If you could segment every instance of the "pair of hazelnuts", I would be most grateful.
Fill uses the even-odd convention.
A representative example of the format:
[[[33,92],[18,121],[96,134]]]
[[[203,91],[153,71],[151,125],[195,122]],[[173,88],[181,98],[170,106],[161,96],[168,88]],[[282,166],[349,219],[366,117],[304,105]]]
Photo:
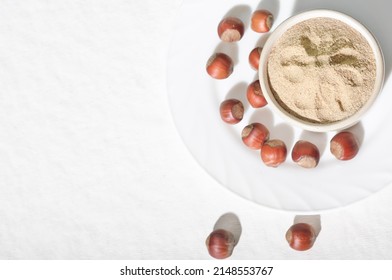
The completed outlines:
[[[235,239],[234,234],[227,230],[223,229],[215,230],[207,237],[206,244],[209,254],[214,258],[219,259],[223,259],[227,258],[231,256],[236,245],[238,240]],[[285,236],[288,243],[291,248],[295,250],[302,251],[309,250],[313,245],[315,241],[317,236],[316,232],[313,227],[309,224],[305,223],[296,223],[290,227],[287,231]]]
[[[232,74],[234,65],[233,60],[226,53],[215,53],[208,59],[206,67],[207,72],[213,79],[226,79]],[[238,17],[227,17],[222,19],[218,25],[217,31],[220,39],[224,42],[230,43],[239,41],[243,36],[245,28],[243,23]],[[251,21],[251,26],[252,30],[258,33],[265,33],[269,31],[273,22],[273,15],[267,10],[257,10],[252,14]],[[252,67],[257,70],[261,51],[261,47],[255,47],[249,55],[249,62]]]

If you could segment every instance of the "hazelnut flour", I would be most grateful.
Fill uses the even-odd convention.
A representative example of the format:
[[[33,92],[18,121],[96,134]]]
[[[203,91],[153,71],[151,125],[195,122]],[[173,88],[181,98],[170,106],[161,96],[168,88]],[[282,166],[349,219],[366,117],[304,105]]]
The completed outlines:
[[[327,18],[314,18],[299,23],[287,30],[277,42],[269,55],[267,68],[270,86],[279,104],[287,111],[298,118],[316,123],[330,123],[344,119],[354,114],[366,103],[373,91],[376,75],[376,68],[374,54],[367,40],[357,31],[348,25],[338,20]]]

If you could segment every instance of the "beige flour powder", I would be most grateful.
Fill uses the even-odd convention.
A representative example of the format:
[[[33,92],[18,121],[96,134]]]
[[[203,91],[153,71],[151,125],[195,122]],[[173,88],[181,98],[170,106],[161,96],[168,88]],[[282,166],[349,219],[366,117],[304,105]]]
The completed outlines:
[[[274,46],[269,56],[268,63],[268,73],[270,86],[274,93],[275,97],[283,108],[292,114],[302,119],[317,123],[329,123],[344,119],[352,115],[360,109],[370,97],[374,86],[376,73],[375,59],[371,48],[367,41],[360,33],[341,21],[328,18],[316,18],[304,21],[294,26],[284,33]]]

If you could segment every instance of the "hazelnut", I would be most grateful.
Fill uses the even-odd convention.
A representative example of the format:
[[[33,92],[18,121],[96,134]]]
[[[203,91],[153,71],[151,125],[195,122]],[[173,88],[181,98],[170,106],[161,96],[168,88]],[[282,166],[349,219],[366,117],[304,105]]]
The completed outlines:
[[[259,65],[260,57],[262,49],[261,47],[256,47],[250,52],[248,60],[249,60],[249,63],[254,70],[258,70],[259,69]]]
[[[262,160],[267,166],[272,167],[277,167],[281,164],[286,160],[287,153],[287,149],[285,144],[283,141],[276,139],[266,141],[262,146],[261,149],[261,156]]]
[[[218,34],[221,40],[225,42],[232,42],[239,41],[242,37],[244,33],[244,26],[243,22],[239,19],[235,17],[229,17],[222,19],[218,26]]]
[[[232,59],[227,55],[223,53],[215,53],[208,59],[206,67],[207,72],[212,78],[219,79],[225,79],[229,77],[232,74],[234,65]]]
[[[261,147],[265,141],[269,140],[269,132],[267,128],[262,124],[258,123],[254,123],[247,125],[242,131],[242,139],[245,145],[252,149],[256,150],[261,149]]]
[[[225,122],[229,124],[235,124],[241,121],[243,117],[244,112],[244,108],[242,102],[236,99],[230,99],[223,101],[220,106],[220,111],[221,119]]]
[[[304,223],[298,223],[291,226],[286,233],[286,239],[289,244],[290,247],[295,250],[302,251],[309,250],[313,245],[315,241],[316,237],[315,231],[311,225]]]
[[[206,240],[206,244],[209,254],[213,257],[217,259],[224,259],[230,257],[233,251],[235,244],[235,242],[234,235],[230,232],[226,230],[222,229],[218,229],[216,230],[215,230],[208,236]]]
[[[297,163],[299,165],[305,168],[313,168],[317,166],[319,162],[320,156],[320,154],[318,148],[313,144],[307,141],[302,140],[298,140],[300,141],[297,141],[292,150],[292,157],[293,161]]]
[[[267,101],[265,98],[261,89],[260,82],[259,80],[256,80],[249,85],[247,89],[247,98],[250,104],[253,108],[260,108],[265,106],[266,104],[267,106]]]
[[[359,150],[359,144],[357,139],[354,134],[348,131],[342,131],[344,132],[340,132],[333,137],[330,142],[330,150],[331,152],[337,159],[342,160],[349,160],[355,157],[357,154]]]
[[[273,21],[273,16],[269,11],[265,10],[257,10],[252,14],[251,21],[251,27],[253,31],[260,33],[264,33],[269,31],[272,25]]]

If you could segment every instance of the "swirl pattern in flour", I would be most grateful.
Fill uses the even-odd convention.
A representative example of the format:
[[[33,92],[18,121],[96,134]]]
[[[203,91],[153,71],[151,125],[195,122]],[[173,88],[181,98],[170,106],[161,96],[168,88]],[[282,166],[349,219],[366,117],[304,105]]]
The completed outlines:
[[[330,123],[344,119],[354,114],[366,103],[373,91],[376,74],[376,65],[373,52],[368,42],[360,33],[341,21],[329,18],[314,18],[299,23],[285,32],[272,49],[268,59],[268,74],[270,86],[277,100],[283,108],[292,114],[302,119],[317,123]]]

